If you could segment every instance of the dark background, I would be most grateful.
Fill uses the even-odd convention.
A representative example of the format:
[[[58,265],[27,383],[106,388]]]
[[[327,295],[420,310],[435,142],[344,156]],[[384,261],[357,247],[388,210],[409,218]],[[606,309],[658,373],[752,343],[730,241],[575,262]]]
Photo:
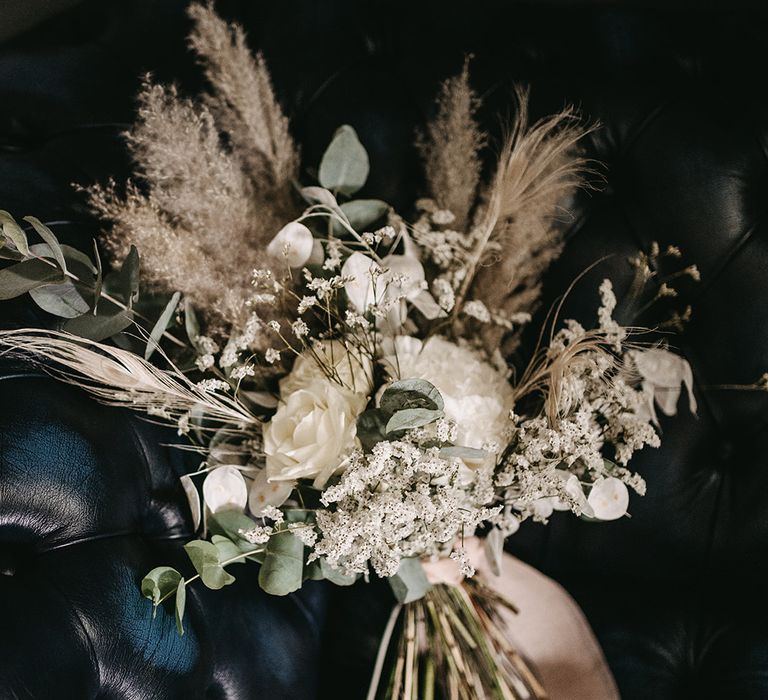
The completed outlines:
[[[528,522],[510,549],[565,584],[587,611],[626,698],[768,698],[768,638],[764,589],[768,565],[768,435],[766,394],[719,390],[717,385],[754,382],[768,367],[768,314],[765,295],[768,266],[768,23],[764,9],[746,3],[424,2],[243,2],[217,2],[219,12],[245,25],[253,47],[264,51],[307,167],[314,166],[339,123],[353,124],[371,156],[372,174],[363,194],[388,200],[407,214],[423,182],[413,143],[414,130],[428,120],[439,81],[457,72],[466,54],[472,54],[472,81],[484,101],[482,120],[497,137],[512,106],[513,83],[531,83],[533,114],[546,115],[571,102],[604,125],[587,144],[589,154],[604,163],[605,187],[577,202],[566,252],[547,277],[545,307],[590,263],[606,254],[615,255],[581,283],[567,304],[567,313],[588,321],[596,306],[595,290],[600,277],[611,275],[619,288],[630,279],[625,257],[655,241],[682,246],[685,262],[699,265],[703,282],[682,285],[680,302],[694,305],[694,316],[685,333],[672,341],[689,359],[696,375],[699,416],[691,417],[683,399],[679,418],[662,421],[664,447],[641,454],[633,464],[648,481],[648,496],[631,500],[631,519],[595,526],[558,513],[548,528]],[[0,207],[20,217],[29,213],[54,224],[61,239],[86,246],[99,229],[70,184],[125,178],[130,170],[121,133],[133,119],[134,95],[147,71],[193,95],[202,87],[201,77],[185,47],[185,1],[82,2],[33,26],[30,14],[51,4],[0,2],[0,141]],[[336,623],[323,644],[336,693],[348,692],[369,673],[364,660],[375,645],[375,629],[387,598],[360,591],[337,601]],[[24,301],[0,303],[3,324],[50,322]],[[373,630],[367,642],[349,643],[364,620]]]

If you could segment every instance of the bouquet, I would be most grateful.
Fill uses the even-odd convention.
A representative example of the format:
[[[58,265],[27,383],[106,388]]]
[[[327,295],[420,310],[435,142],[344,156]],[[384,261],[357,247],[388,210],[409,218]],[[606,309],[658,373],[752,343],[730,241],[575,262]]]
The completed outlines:
[[[193,576],[163,565],[148,572],[140,587],[156,608],[172,598],[181,635],[187,587],[195,582],[216,590],[234,582],[231,565],[250,561],[260,566],[259,585],[270,595],[290,595],[306,581],[324,579],[343,586],[371,576],[388,578],[397,601],[376,661],[369,698],[524,698],[545,696],[532,671],[506,637],[501,610],[515,608],[474,572],[482,560],[498,574],[505,540],[528,518],[545,524],[555,509],[592,521],[614,520],[627,514],[630,489],[642,495],[645,482],[627,466],[636,450],[659,445],[655,407],[673,415],[683,384],[695,410],[689,364],[663,346],[638,342],[639,331],[614,320],[617,299],[607,278],[596,291],[597,317],[591,329],[560,317],[555,307],[536,330],[540,342],[520,361],[508,362],[539,303],[542,275],[561,251],[564,208],[593,170],[578,148],[588,130],[571,109],[530,125],[526,90],[517,91],[517,112],[486,176],[481,162],[490,140],[477,123],[478,98],[470,87],[468,66],[441,87],[434,117],[418,139],[428,191],[409,222],[381,200],[354,198],[369,177],[369,156],[352,126],[336,131],[310,184],[301,186],[300,159],[262,57],[249,54],[241,28],[224,23],[209,6],[194,4],[191,43],[204,68],[211,90],[194,102],[148,78],[140,97],[138,121],[126,137],[136,164],[136,181],[88,188],[91,205],[109,224],[102,241],[115,267],[106,273],[95,247],[93,257],[63,244],[34,216],[25,227],[2,211],[2,256],[15,262],[0,272],[0,299],[25,294],[61,320],[56,330],[19,330],[0,333],[5,352],[42,362],[47,371],[92,393],[108,405],[125,406],[176,428],[185,448],[201,455],[200,469],[181,478],[199,538],[185,544]],[[674,292],[673,282],[658,279],[659,258],[680,258],[680,250],[652,248],[631,261],[637,275],[624,307],[638,309]],[[670,277],[698,276],[692,265]],[[30,245],[29,226],[43,239]]]

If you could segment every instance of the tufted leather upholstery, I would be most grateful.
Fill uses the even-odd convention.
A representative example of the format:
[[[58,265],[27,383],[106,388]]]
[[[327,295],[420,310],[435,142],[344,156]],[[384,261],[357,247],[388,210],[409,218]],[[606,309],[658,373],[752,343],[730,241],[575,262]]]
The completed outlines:
[[[511,544],[512,551],[562,582],[583,606],[604,648],[624,699],[723,698],[749,700],[768,697],[768,612],[763,591],[768,565],[768,394],[720,390],[716,385],[752,382],[768,368],[768,313],[764,302],[768,261],[765,194],[768,190],[768,96],[761,82],[766,66],[764,13],[745,7],[554,3],[359,3],[347,0],[324,4],[291,0],[283,3],[221,2],[221,9],[244,22],[255,46],[263,48],[293,119],[307,164],[314,164],[338,122],[353,123],[372,155],[373,170],[366,193],[406,207],[421,180],[411,142],[414,127],[427,117],[437,81],[458,69],[464,52],[472,52],[474,82],[485,98],[484,119],[496,131],[515,79],[532,83],[533,110],[544,115],[571,101],[604,124],[588,148],[606,167],[604,189],[578,200],[565,254],[547,276],[545,307],[585,268],[602,255],[613,255],[579,284],[566,303],[566,315],[588,320],[594,312],[596,283],[609,274],[619,289],[629,281],[625,257],[654,240],[681,245],[685,262],[699,265],[703,282],[682,284],[680,302],[694,304],[694,317],[683,335],[672,339],[695,368],[700,413],[663,421],[663,448],[640,455],[634,465],[648,481],[648,496],[631,500],[632,518],[595,526],[558,513],[547,528],[527,523]],[[157,563],[177,560],[190,523],[175,476],[186,468],[180,454],[161,445],[175,438],[121,411],[104,409],[72,390],[13,368],[0,387],[0,696],[28,698],[314,697],[320,664],[324,696],[360,697],[388,594],[382,586],[330,594],[321,585],[289,599],[264,599],[244,566],[237,584],[222,592],[193,590],[187,636],[178,640],[166,612],[155,619],[135,588],[142,572]],[[124,175],[127,167],[117,125],[131,121],[131,96],[144,69],[194,89],[200,81],[183,51],[183,1],[102,3],[91,0],[0,47],[0,208],[74,223],[59,227],[62,237],[82,242],[96,230],[67,184]],[[26,304],[2,303],[0,313],[7,323],[47,323]]]

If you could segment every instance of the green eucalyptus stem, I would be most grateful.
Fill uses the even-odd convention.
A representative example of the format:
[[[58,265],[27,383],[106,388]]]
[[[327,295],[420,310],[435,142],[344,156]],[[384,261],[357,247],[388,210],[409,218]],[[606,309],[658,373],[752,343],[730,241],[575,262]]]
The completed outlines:
[[[252,556],[263,552],[265,548],[261,548],[242,553],[235,557],[225,560],[219,564],[222,568],[232,563],[234,563]],[[156,608],[159,605],[176,594],[176,589],[174,589],[159,599],[155,605]],[[196,580],[200,578],[200,574],[196,574],[188,579],[183,579],[185,587]]]
[[[123,310],[131,312],[140,319],[148,323],[152,323],[151,320],[101,289],[98,296],[114,304]],[[188,345],[167,331],[164,331],[162,335],[176,345],[183,348],[188,348]],[[30,253],[31,257],[53,268],[60,269],[57,264],[49,259]],[[73,273],[67,270],[62,270],[63,274],[73,280],[82,284],[87,284]]]

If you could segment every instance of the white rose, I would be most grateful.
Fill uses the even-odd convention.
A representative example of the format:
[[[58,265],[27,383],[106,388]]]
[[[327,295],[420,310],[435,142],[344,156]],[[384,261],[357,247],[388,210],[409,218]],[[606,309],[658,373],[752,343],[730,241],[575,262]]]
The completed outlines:
[[[280,394],[284,397],[319,380],[342,384],[344,388],[368,396],[371,390],[372,368],[370,359],[357,351],[349,352],[343,341],[333,340],[316,344],[312,351],[307,350],[297,358],[290,374],[280,381]],[[336,378],[336,382],[329,378],[329,372]]]
[[[368,399],[365,395],[347,390],[325,378],[315,380],[283,397],[284,401],[264,430],[264,449],[266,456],[267,477],[271,481],[293,481],[299,479],[314,479],[314,485],[321,489],[330,477],[343,467],[345,456],[356,446],[356,419],[365,409]]]
[[[411,336],[400,336],[394,339],[394,352],[384,359],[385,368],[393,379],[421,378],[430,382],[439,390],[444,400],[446,417],[458,424],[456,444],[481,449],[487,443],[496,442],[501,449],[505,446],[510,425],[509,414],[514,405],[514,393],[505,376],[484,360],[474,351],[439,337],[433,337],[425,343]]]

